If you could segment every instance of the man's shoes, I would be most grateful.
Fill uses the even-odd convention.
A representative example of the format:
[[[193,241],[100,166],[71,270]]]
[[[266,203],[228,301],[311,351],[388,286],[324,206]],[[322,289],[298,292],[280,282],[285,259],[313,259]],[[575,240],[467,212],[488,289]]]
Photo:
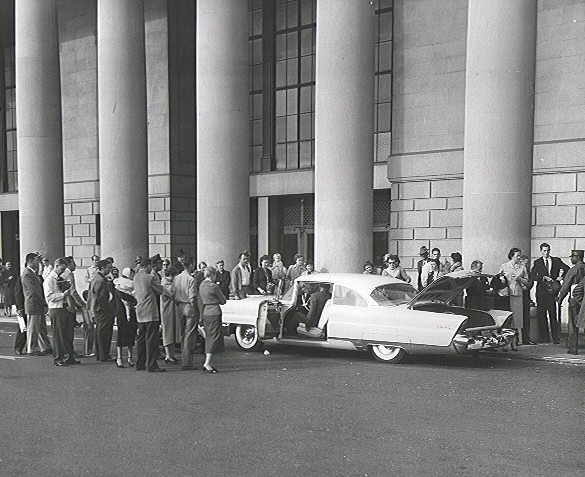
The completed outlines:
[[[166,372],[166,369],[160,368],[156,368],[152,370],[148,370],[149,373],[160,372]]]
[[[68,365],[69,364],[61,360],[54,361],[54,366],[67,367]]]
[[[531,341],[526,341],[521,344],[525,345],[535,345],[538,343]]]
[[[138,371],[144,371],[147,369],[143,367],[136,367],[135,370]]]
[[[34,351],[30,353],[27,354],[30,356],[44,356],[48,353],[40,351],[39,351]]]
[[[69,359],[64,362],[69,365],[81,364],[81,361],[73,359]]]
[[[74,354],[74,358],[79,359],[79,358],[83,358],[84,356],[75,352]]]
[[[91,352],[93,353],[86,354],[85,357],[95,357],[95,353]]]
[[[14,352],[17,355],[23,355],[23,351],[21,350],[15,349]]]

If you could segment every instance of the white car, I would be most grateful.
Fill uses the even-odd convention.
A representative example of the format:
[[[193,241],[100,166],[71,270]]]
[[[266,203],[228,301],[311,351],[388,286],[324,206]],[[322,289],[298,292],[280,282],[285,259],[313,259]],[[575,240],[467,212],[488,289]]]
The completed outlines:
[[[229,300],[223,307],[224,334],[234,334],[237,344],[245,350],[260,349],[263,341],[305,346],[368,351],[375,359],[389,363],[397,363],[410,353],[446,352],[451,353],[470,354],[505,346],[514,339],[514,330],[506,328],[512,320],[512,312],[499,310],[480,311],[455,305],[454,302],[462,301],[464,291],[486,276],[467,271],[460,271],[443,276],[418,293],[412,285],[390,277],[374,275],[323,273],[298,277],[284,296],[253,296],[240,300]],[[325,303],[316,326],[307,330],[295,320],[295,312],[306,313],[308,309],[302,305],[308,294],[315,291],[322,283],[329,289],[332,297]]]

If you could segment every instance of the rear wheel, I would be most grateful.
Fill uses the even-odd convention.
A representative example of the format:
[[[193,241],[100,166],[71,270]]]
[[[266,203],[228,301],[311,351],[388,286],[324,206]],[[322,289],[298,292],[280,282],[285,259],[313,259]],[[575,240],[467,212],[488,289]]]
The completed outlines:
[[[237,325],[235,331],[235,337],[237,345],[241,348],[248,351],[252,351],[259,350],[263,343],[259,340],[257,330],[255,326],[249,325]]]
[[[398,363],[403,359],[406,354],[405,350],[402,348],[393,346],[377,345],[373,345],[368,348],[371,355],[378,361],[388,363]]]

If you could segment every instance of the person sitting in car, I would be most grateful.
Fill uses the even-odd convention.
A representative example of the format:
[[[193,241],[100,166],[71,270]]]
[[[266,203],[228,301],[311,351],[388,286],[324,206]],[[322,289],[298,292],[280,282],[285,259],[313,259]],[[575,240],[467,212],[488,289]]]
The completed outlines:
[[[311,295],[309,301],[309,311],[305,318],[305,327],[307,331],[317,326],[326,303],[331,298],[331,294],[329,290],[329,285],[322,282],[319,286],[319,290]]]

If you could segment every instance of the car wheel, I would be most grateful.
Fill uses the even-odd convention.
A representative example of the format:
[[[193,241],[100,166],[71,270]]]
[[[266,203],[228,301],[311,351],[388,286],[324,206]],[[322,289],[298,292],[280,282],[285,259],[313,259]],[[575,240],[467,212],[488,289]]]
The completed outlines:
[[[263,343],[259,340],[256,327],[249,325],[237,325],[235,332],[235,337],[237,345],[241,348],[245,350],[252,351],[260,349]]]
[[[370,354],[378,361],[388,363],[398,363],[403,359],[406,354],[405,350],[403,348],[392,346],[377,345],[373,345],[369,347]]]

